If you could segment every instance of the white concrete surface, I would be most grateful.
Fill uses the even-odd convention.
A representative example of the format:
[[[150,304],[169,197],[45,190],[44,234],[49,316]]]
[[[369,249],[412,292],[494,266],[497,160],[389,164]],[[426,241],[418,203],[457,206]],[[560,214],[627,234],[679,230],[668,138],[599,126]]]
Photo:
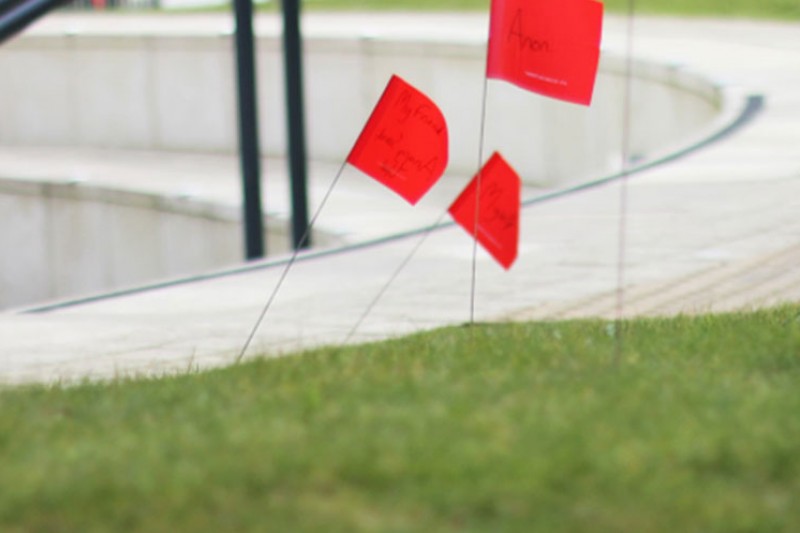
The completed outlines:
[[[119,149],[234,152],[237,146],[234,56],[229,15],[166,16],[80,15],[49,17],[0,50],[0,71],[15,73],[0,80],[0,143],[10,145],[103,147]],[[352,15],[311,13],[304,18],[305,68],[309,154],[315,160],[337,163],[347,153],[391,75],[398,74],[427,93],[440,105],[449,123],[451,143],[450,169],[463,176],[474,171],[478,143],[487,25],[485,14],[459,15],[455,26],[450,15],[428,15],[424,24],[407,15]],[[568,106],[531,95],[501,82],[490,82],[486,142],[488,149],[501,146],[528,183],[550,186],[576,182],[614,170],[621,150],[619,133],[625,66],[618,53],[605,49],[592,107]],[[712,123],[726,103],[715,81],[670,62],[637,62],[633,71],[635,116],[632,154],[641,159],[668,145],[684,142]],[[267,156],[281,156],[286,152],[282,53],[279,19],[266,15],[259,18],[257,50],[262,152]]]
[[[77,296],[230,265],[238,260],[240,236],[238,196],[195,195],[199,173],[221,181],[217,188],[234,189],[237,171],[229,156],[236,148],[233,60],[228,16],[145,16],[65,15],[46,19],[0,52],[0,67],[15,75],[0,78],[0,141],[12,148],[5,167],[7,181],[0,189],[6,223],[0,230],[0,253],[6,258],[0,271],[0,309]],[[385,17],[313,15],[306,20],[310,151],[317,161],[341,162],[389,76],[396,71],[424,86],[447,113],[452,141],[449,176],[467,176],[475,170],[479,128],[485,15],[461,17],[469,32],[439,36],[431,27],[424,36],[410,19],[405,29]],[[620,162],[621,95],[624,88],[625,62],[609,52],[603,56],[595,102],[589,109],[538,98],[502,82],[490,82],[486,130],[486,150],[501,148],[528,183],[553,186],[596,178],[614,170]],[[668,63],[637,61],[633,65],[634,117],[631,156],[638,161],[692,142],[727,122],[741,100],[701,74]],[[259,21],[262,101],[263,149],[280,155],[284,153],[282,74],[278,23],[268,15]],[[267,195],[266,202],[275,215],[267,248],[273,253],[286,250],[286,210]],[[36,156],[34,147],[62,146],[73,161],[54,170]],[[353,231],[342,231],[341,221],[327,228],[318,223],[317,243],[352,242]],[[144,168],[136,158],[144,149],[168,151],[158,162],[170,161],[167,172]],[[138,185],[127,184],[128,166],[136,168]],[[148,177],[156,171],[166,185]],[[181,167],[185,176],[176,181],[176,167]],[[164,19],[177,23],[167,29]]]
[[[766,109],[744,128],[700,152],[629,178],[624,281],[629,300],[625,314],[650,314],[737,309],[800,300],[800,245],[800,25],[764,22],[638,18],[633,51],[642,60],[679,64],[723,83],[725,91],[764,94]],[[228,364],[234,359],[283,269],[265,264],[263,268],[32,314],[19,311],[0,313],[0,380],[11,383],[109,377],[134,374],[153,375]],[[301,347],[343,342],[365,309],[413,249],[417,251],[351,340],[375,339],[468,320],[472,241],[458,227],[433,232],[423,242],[413,237],[299,261],[290,272],[247,355],[283,353]],[[476,306],[478,320],[544,318],[567,316],[614,316],[618,273],[619,181],[533,205],[523,211],[520,258],[509,273],[481,254],[478,259]],[[374,208],[391,198],[389,192],[363,185],[371,180],[353,174],[344,179],[332,198],[343,199],[331,212],[325,227],[334,227],[341,214],[343,231],[362,226],[378,233],[386,221],[386,233],[444,210],[452,196],[438,191],[421,210],[389,209],[380,218]],[[428,16],[392,19],[392,26],[425,34],[442,22]],[[612,51],[624,50],[624,20],[609,18],[604,44]],[[475,30],[473,17],[450,16],[445,33],[472,35]],[[339,31],[350,32],[344,21],[360,26],[365,18],[341,19]],[[14,149],[7,149],[4,158],[15,162]]]

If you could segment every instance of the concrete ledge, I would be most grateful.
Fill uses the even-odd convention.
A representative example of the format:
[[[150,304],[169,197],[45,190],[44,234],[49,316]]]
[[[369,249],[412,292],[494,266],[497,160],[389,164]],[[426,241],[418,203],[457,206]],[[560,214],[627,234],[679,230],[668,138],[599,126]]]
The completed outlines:
[[[15,145],[86,146],[129,149],[231,152],[236,150],[234,65],[231,32],[224,18],[198,20],[195,26],[168,28],[169,17],[154,16],[140,25],[120,23],[82,27],[68,20],[25,35],[0,51],[0,70],[16,74],[0,80],[0,143]],[[397,73],[426,92],[442,107],[451,129],[451,175],[469,175],[475,171],[486,46],[480,30],[456,36],[394,31],[385,26],[371,28],[352,25],[332,32],[329,24],[310,24],[305,34],[305,58],[309,153],[317,161],[339,162],[346,155],[391,74]],[[489,82],[486,149],[501,149],[529,184],[560,186],[611,172],[619,167],[625,63],[612,53],[603,53],[595,98],[590,108],[550,101],[499,82]],[[634,62],[632,152],[637,160],[646,159],[665,145],[677,145],[712,123],[725,104],[718,86],[702,76],[667,64]],[[285,153],[285,126],[282,62],[279,29],[274,18],[266,17],[259,23],[258,42],[261,144],[263,154],[277,157]]]

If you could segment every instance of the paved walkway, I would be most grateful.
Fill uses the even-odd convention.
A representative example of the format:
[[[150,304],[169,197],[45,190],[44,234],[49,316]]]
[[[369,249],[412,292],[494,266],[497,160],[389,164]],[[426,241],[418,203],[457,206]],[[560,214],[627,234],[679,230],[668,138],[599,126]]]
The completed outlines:
[[[627,314],[664,314],[749,308],[800,299],[800,101],[800,25],[760,22],[641,18],[636,20],[634,53],[639,57],[687,65],[744,92],[764,95],[765,108],[754,121],[732,135],[695,154],[631,177],[627,189],[628,212],[624,277]],[[284,268],[266,267],[35,314],[15,312],[0,313],[0,380],[9,383],[172,372],[229,364],[235,357]],[[419,249],[349,341],[363,341],[469,320],[472,241],[457,227],[432,232],[421,244],[416,236],[323,256],[302,256],[290,271],[248,354],[278,354],[322,343],[344,342],[364,311],[412,249]],[[483,255],[479,255],[475,306],[477,320],[615,316],[621,186],[616,182],[532,205],[523,212],[520,257],[511,272],[504,271]],[[362,240],[433,221],[452,196],[447,190],[408,220],[407,213],[380,207],[381,221],[350,215],[354,208],[393,197],[354,174],[343,181],[326,223],[348,232],[369,231],[356,237]],[[83,169],[99,164],[95,154],[0,150],[0,175],[36,167],[40,176],[53,171],[49,164],[71,158]],[[344,15],[313,22],[345,31],[370,24],[409,34],[442,21],[435,16],[407,16],[396,19]],[[447,16],[449,31],[479,39],[486,22],[477,15]],[[611,17],[607,23],[603,46],[616,51],[624,50],[624,20]],[[121,168],[118,186],[125,186],[124,176],[148,165],[146,157],[138,157],[139,167],[118,154],[101,163]],[[318,190],[333,174],[330,168],[315,168]],[[191,180],[196,191],[216,187],[212,179]],[[223,197],[235,202],[234,192],[216,191]],[[235,165],[235,161],[218,160],[219,165]]]

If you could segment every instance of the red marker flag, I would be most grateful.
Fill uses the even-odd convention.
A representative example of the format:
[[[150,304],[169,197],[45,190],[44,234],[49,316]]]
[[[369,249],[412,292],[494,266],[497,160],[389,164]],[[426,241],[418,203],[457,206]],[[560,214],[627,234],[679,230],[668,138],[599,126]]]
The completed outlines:
[[[448,161],[448,133],[445,120],[440,110],[429,98],[394,74],[389,82],[347,159],[349,163],[396,192],[413,205],[431,188],[444,172]]]
[[[478,176],[480,176],[480,188],[477,218],[478,222],[477,241],[508,271],[517,257],[519,230],[521,181],[515,171],[496,151],[489,160],[449,208],[450,213],[454,220],[471,235],[475,236],[476,196],[478,189]]]
[[[602,28],[603,4],[594,0],[491,0],[491,14],[487,63],[487,77],[504,80],[524,89],[554,98],[584,105],[591,103],[599,59]]]

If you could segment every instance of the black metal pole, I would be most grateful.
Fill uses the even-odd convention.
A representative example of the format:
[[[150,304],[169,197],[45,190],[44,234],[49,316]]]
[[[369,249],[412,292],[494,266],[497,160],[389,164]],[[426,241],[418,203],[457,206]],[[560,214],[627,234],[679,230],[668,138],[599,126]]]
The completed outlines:
[[[292,217],[292,242],[295,250],[309,247],[311,243],[307,202],[307,182],[305,128],[302,68],[302,45],[300,31],[300,13],[299,0],[282,0],[284,31],[284,55],[289,163],[291,183]]]
[[[2,13],[0,16],[0,44],[21,31],[30,24],[53,9],[65,3],[66,0],[28,0],[23,2],[17,2],[11,1],[2,3]]]
[[[253,9],[251,0],[234,0],[236,27],[236,44],[237,66],[240,158],[243,189],[243,222],[245,237],[245,256],[247,260],[261,258],[265,255],[264,232],[264,223],[262,215],[260,184],[260,161],[256,91],[253,26]]]
[[[22,0],[0,0],[0,17],[4,16],[8,12],[17,6],[22,3]]]

